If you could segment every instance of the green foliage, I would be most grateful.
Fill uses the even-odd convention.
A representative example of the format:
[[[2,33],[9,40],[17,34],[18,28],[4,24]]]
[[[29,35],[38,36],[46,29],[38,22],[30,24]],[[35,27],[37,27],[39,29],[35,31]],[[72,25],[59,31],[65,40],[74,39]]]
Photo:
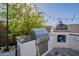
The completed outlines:
[[[9,31],[8,34],[10,40],[13,39],[14,39],[17,37],[15,36],[26,35],[30,34],[32,29],[35,28],[44,28],[44,18],[41,11],[34,9],[32,4],[25,4],[27,3],[22,4],[18,3],[19,4],[15,3],[13,4],[12,2],[11,5],[10,3],[8,7],[9,11],[8,9],[9,13],[8,15],[9,19],[9,23],[8,21],[9,28],[8,26]],[[3,10],[0,15],[1,15],[1,16],[6,18],[6,10],[5,12],[6,8],[6,4],[2,4],[3,6]]]

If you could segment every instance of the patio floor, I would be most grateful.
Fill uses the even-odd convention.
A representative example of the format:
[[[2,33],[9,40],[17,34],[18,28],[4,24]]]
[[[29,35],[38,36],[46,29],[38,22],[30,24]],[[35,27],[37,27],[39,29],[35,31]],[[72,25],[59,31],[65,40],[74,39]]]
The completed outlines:
[[[10,51],[5,53],[0,53],[0,56],[15,56],[15,50],[12,50],[14,51]]]
[[[64,48],[54,48],[53,50],[49,52],[46,56],[79,56],[79,51],[73,50],[74,49]]]

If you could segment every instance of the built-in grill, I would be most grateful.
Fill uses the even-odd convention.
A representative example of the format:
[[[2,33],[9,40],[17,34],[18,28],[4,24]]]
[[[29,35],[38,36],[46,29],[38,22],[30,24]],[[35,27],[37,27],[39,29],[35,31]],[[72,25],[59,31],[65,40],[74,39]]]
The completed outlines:
[[[32,39],[35,39],[36,41],[36,55],[39,55],[37,56],[44,54],[48,49],[48,42],[49,38],[48,35],[48,31],[45,29],[33,29],[32,32]]]

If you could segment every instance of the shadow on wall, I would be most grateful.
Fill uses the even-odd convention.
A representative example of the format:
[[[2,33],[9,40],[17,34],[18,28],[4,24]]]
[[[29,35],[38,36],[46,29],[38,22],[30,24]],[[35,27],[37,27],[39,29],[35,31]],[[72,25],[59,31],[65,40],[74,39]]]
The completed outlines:
[[[1,20],[0,23],[0,46],[4,46],[6,42],[6,27],[3,26]]]

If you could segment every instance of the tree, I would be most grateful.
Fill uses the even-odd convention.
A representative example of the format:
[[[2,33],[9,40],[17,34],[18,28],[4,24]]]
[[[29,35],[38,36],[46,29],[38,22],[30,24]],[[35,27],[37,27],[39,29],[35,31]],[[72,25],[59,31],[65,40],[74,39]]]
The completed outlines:
[[[30,34],[32,29],[35,28],[44,28],[44,18],[41,11],[37,10],[35,8],[34,9],[32,4],[28,4],[24,3],[25,4],[20,3],[22,4],[18,3],[19,4],[15,3],[10,3],[8,7],[9,9],[9,16],[8,14],[9,20],[9,24],[8,22],[9,28],[8,26],[9,31],[8,36],[9,36],[9,40],[15,39],[17,35],[18,36],[25,35],[29,35]],[[2,4],[3,8],[3,10],[0,14],[0,16],[7,18],[6,17],[6,10],[5,12],[6,8],[5,4]]]

